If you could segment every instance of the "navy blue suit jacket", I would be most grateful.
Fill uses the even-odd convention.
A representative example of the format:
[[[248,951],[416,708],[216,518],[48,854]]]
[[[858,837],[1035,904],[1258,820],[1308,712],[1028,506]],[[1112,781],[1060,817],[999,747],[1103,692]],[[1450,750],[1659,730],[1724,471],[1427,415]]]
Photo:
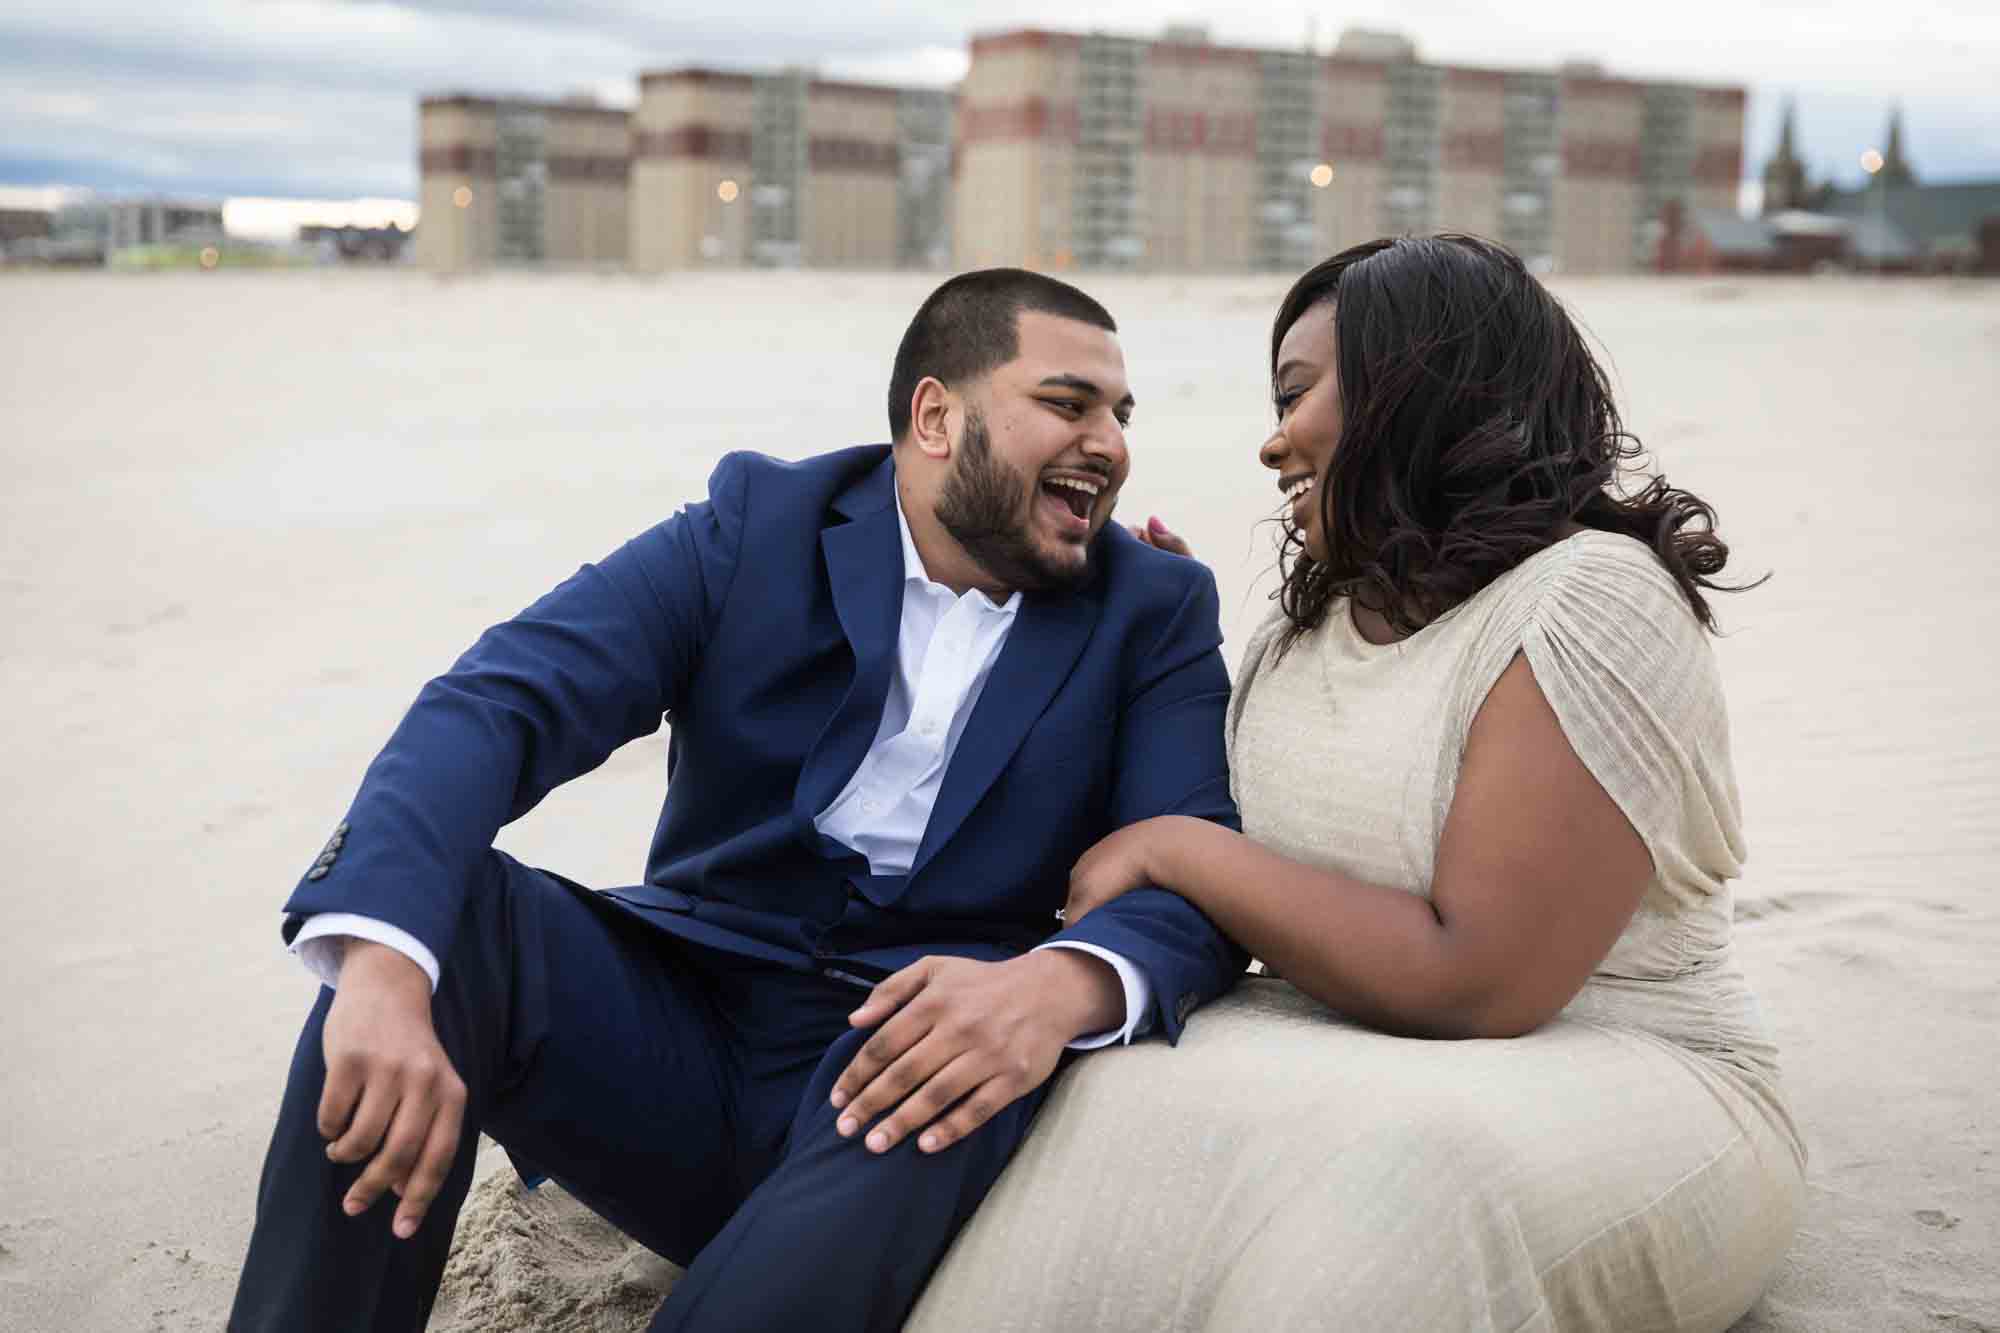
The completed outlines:
[[[909,875],[871,876],[864,858],[819,835],[812,820],[843,788],[872,744],[896,662],[904,570],[889,447],[869,445],[788,464],[750,453],[725,456],[711,477],[710,493],[486,633],[446,674],[428,683],[364,778],[336,849],[287,901],[287,939],[305,915],[336,910],[377,917],[410,932],[448,966],[455,928],[497,830],[628,741],[670,723],[669,783],[642,884],[606,890],[605,900],[678,937],[802,967],[874,978],[930,952],[1005,958],[1052,937],[1072,864],[1095,840],[1130,821],[1176,812],[1237,826],[1221,739],[1227,694],[1213,578],[1202,564],[1157,553],[1110,523],[1093,543],[1091,580],[1075,593],[1027,597],[959,743]],[[1172,1040],[1190,1009],[1226,988],[1247,959],[1185,900],[1156,888],[1121,896],[1062,933],[1123,954],[1150,977],[1158,1022]]]

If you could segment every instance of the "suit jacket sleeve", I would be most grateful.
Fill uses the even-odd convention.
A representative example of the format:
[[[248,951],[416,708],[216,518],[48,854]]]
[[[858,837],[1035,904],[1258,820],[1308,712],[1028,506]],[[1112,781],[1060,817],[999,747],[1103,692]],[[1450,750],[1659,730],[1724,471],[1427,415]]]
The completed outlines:
[[[498,829],[529,811],[553,788],[594,768],[626,741],[653,732],[686,692],[734,575],[744,528],[747,468],[733,455],[720,462],[710,480],[710,495],[571,577],[511,620],[490,629],[443,675],[429,682],[368,770],[332,849],[298,885],[285,907],[288,941],[306,915],[337,910],[378,918],[414,935],[446,965],[457,923]]]
[[[1119,721],[1111,823],[1113,827],[1168,814],[1202,817],[1240,831],[1240,820],[1230,792],[1222,729],[1231,686],[1220,652],[1219,603],[1213,577],[1202,565],[1186,562],[1197,573],[1180,604],[1141,661]],[[1146,973],[1152,989],[1155,1021],[1173,1043],[1192,1009],[1226,990],[1246,967],[1248,955],[1184,898],[1154,886],[1119,896],[1052,938],[1092,943],[1125,956]]]

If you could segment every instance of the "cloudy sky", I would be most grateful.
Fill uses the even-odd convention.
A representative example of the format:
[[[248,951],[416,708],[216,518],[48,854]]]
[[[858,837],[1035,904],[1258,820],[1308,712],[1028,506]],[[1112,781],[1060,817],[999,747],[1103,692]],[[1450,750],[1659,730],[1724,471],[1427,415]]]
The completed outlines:
[[[415,98],[446,90],[552,96],[588,91],[615,105],[635,99],[637,71],[690,64],[752,69],[800,63],[829,76],[946,85],[963,73],[967,35],[1028,25],[1154,35],[1168,21],[1206,23],[1219,43],[1327,48],[1346,24],[1394,28],[1413,38],[1426,60],[1546,67],[1566,58],[1598,59],[1613,73],[1748,85],[1752,93],[1747,150],[1753,174],[1770,151],[1781,101],[1796,98],[1804,152],[1816,174],[1857,180],[1859,153],[1879,140],[1892,101],[1904,107],[1909,155],[1927,180],[2000,175],[2000,5],[1988,0],[1903,0],[1896,4],[1778,0],[1686,0],[1638,5],[1625,0],[1517,0],[1505,6],[1418,0],[1325,7],[1283,0],[1246,7],[1217,0],[974,0],[956,6],[912,0],[751,0],[699,7],[641,0],[5,0],[0,6],[0,187],[72,186],[214,195],[411,197],[415,191]]]

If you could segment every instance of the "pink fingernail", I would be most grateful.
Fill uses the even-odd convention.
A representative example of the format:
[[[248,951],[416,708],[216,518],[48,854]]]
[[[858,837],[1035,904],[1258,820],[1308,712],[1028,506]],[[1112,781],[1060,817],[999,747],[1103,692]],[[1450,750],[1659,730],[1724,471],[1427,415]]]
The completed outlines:
[[[871,1150],[879,1153],[887,1149],[888,1143],[886,1133],[878,1130],[871,1134],[867,1140],[867,1145]]]
[[[937,1135],[933,1133],[927,1133],[920,1137],[919,1144],[920,1148],[926,1152],[934,1151],[937,1146]]]
[[[830,1101],[833,1108],[837,1110],[843,1108],[849,1101],[848,1095],[842,1089],[836,1089],[831,1093]]]
[[[844,1137],[851,1137],[858,1128],[858,1123],[853,1116],[843,1116],[837,1123],[837,1132]]]
[[[417,1228],[417,1223],[411,1219],[399,1218],[394,1225],[394,1232],[399,1238],[408,1239],[413,1235]]]

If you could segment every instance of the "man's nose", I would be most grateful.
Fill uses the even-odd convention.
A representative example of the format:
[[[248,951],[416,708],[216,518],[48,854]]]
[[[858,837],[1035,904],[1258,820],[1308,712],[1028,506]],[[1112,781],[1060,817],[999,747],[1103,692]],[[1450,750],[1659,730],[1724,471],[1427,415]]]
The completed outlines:
[[[1086,424],[1081,447],[1089,455],[1116,466],[1124,462],[1128,454],[1124,428],[1110,411],[1091,414]]]

